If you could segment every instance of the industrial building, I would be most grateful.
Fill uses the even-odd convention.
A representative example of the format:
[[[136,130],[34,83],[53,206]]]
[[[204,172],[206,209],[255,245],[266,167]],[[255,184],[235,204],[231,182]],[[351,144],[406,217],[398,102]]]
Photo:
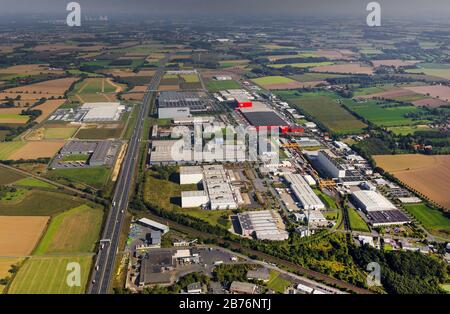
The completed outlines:
[[[250,283],[244,282],[233,281],[230,286],[230,293],[235,294],[257,294],[258,286],[254,284]]]
[[[307,209],[311,209],[316,210],[325,209],[325,205],[311,188],[309,182],[299,174],[285,174],[284,177],[289,184],[291,189],[296,197],[300,201],[302,208]]]
[[[371,190],[359,190],[361,191],[356,191],[352,193],[352,200],[355,205],[360,209],[367,213],[373,211],[379,211],[383,210],[383,211],[396,209],[395,205],[390,202],[389,200],[379,193],[375,191]]]
[[[158,164],[162,165],[167,164],[173,164],[179,162],[192,162],[192,151],[188,150],[185,150],[183,145],[177,147],[179,140],[153,140],[149,149],[150,160],[149,161],[151,165]]]
[[[320,150],[318,153],[318,161],[320,165],[327,173],[329,175],[334,178],[342,178],[346,176],[346,170],[343,166],[337,159],[337,157],[328,150]]]
[[[321,143],[317,140],[313,138],[307,137],[302,137],[294,140],[300,147],[317,147],[321,146]]]
[[[158,107],[158,118],[185,118],[190,117],[192,113],[196,113],[205,112],[211,107],[211,103],[206,97],[200,96],[200,93],[188,92],[165,91],[159,93],[157,101]]]
[[[201,207],[206,207],[212,210],[231,209],[237,209],[238,206],[235,195],[236,191],[233,191],[228,175],[222,165],[206,165],[202,167],[204,168],[196,166],[180,168],[180,184],[197,184],[201,182],[203,183],[204,191],[190,191],[182,192],[182,208]]]
[[[203,178],[203,168],[200,166],[183,166],[179,168],[180,174],[180,183],[181,185],[186,184],[197,184],[202,182]]]
[[[91,122],[112,121],[116,121],[120,119],[121,113],[125,110],[125,106],[122,105],[118,102],[97,102],[95,103],[86,103],[81,106],[80,110],[87,110],[87,111],[82,120],[84,122]]]
[[[329,223],[328,221],[322,213],[322,212],[312,210],[314,211],[308,211],[308,212],[305,216],[307,217],[305,217],[310,226],[317,227],[326,227]]]
[[[237,108],[249,108],[254,106],[253,100],[254,98],[251,94],[244,89],[233,89],[229,90],[221,91],[220,93],[221,97],[219,98],[228,102],[231,102],[235,104]]]
[[[84,166],[112,166],[122,145],[120,141],[105,140],[103,141],[68,141],[61,149],[59,153],[52,162],[52,169],[72,167],[75,168]],[[63,157],[71,155],[86,155],[87,157],[86,161],[82,163],[78,162],[65,162]]]
[[[397,209],[392,209],[390,210],[371,211],[367,213],[367,217],[370,223],[374,227],[388,226],[395,225],[400,225],[410,223],[411,221],[403,212]]]
[[[153,229],[161,231],[164,235],[165,234],[169,231],[169,227],[165,225],[152,220],[145,218],[143,218],[139,220],[136,222],[147,227],[149,227]]]
[[[273,111],[264,111],[256,112],[250,111],[241,112],[250,125],[257,127],[257,129],[261,128],[265,128],[278,127],[288,126],[288,123],[285,121]]]
[[[237,216],[238,220],[241,230],[243,236],[250,236],[254,235],[257,239],[262,240],[267,240],[280,241],[288,239],[289,233],[279,227],[279,220],[275,216],[273,212],[269,210],[265,210],[263,211],[251,211],[243,213],[238,213]]]
[[[182,208],[191,208],[202,207],[206,206],[209,202],[209,198],[207,193],[203,190],[201,191],[185,191],[181,192],[181,202]]]

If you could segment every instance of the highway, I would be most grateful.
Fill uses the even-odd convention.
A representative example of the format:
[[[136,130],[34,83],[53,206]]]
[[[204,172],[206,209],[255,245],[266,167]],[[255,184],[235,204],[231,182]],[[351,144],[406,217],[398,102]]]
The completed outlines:
[[[149,110],[164,71],[168,56],[161,61],[159,67],[152,79],[145,94],[139,113],[132,136],[129,142],[127,150],[116,185],[112,201],[112,205],[109,211],[104,227],[99,249],[91,275],[87,291],[88,294],[108,294],[112,275],[114,271],[115,260],[118,250],[121,227],[123,222],[128,205],[131,187],[135,177],[135,173],[139,159],[139,149],[142,130],[145,120],[148,116]]]

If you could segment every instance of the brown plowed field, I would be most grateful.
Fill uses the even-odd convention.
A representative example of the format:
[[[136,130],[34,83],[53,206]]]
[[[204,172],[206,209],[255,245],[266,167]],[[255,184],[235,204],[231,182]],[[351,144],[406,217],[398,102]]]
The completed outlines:
[[[392,174],[404,183],[432,200],[446,209],[450,210],[450,155],[439,155],[433,156],[427,155],[413,154],[404,155],[383,155],[373,156],[377,165]]]
[[[32,142],[28,142],[23,146],[9,156],[9,159],[13,160],[26,159],[49,158],[53,157],[61,148],[65,143],[65,141],[36,141]]]
[[[19,257],[29,255],[36,245],[45,229],[49,217],[39,216],[0,216],[0,256],[5,257]]]
[[[365,74],[372,75],[374,70],[370,67],[364,66],[362,66],[358,63],[347,63],[349,64],[345,64],[327,65],[323,66],[315,67],[311,69],[311,72],[328,73],[351,74]]]

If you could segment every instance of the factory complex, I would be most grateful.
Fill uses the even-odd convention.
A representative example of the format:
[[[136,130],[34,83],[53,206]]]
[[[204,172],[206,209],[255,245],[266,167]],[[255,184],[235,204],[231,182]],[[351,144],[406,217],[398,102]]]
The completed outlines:
[[[241,230],[241,234],[244,236],[250,236],[254,235],[257,239],[262,240],[267,240],[280,241],[288,239],[289,235],[284,229],[284,225],[280,217],[272,211],[268,210],[264,210],[262,211],[251,211],[243,213],[238,213],[237,216]]]
[[[123,145],[121,141],[114,140],[92,141],[77,141],[70,141],[65,144],[54,159],[51,165],[52,169],[63,168],[76,168],[100,166],[111,166],[113,165],[120,150]]]
[[[158,118],[186,118],[191,117],[193,113],[204,113],[208,111],[211,107],[211,101],[207,96],[197,92],[164,91],[159,93],[157,100],[158,112]]]
[[[365,212],[370,222],[374,227],[383,226],[405,224],[412,222],[408,217],[386,198],[376,191],[370,190],[360,190],[352,193],[351,196],[353,202],[357,208]]]
[[[84,103],[81,107],[73,109],[58,109],[49,117],[49,121],[81,122],[97,122],[118,121],[125,110],[125,106],[120,104],[119,102],[97,102],[93,103]]]
[[[181,198],[182,208],[189,208],[200,207],[212,210],[233,209],[238,209],[238,196],[235,194],[239,191],[233,191],[228,174],[227,173],[222,165],[206,165],[202,167],[195,166],[191,167],[188,166],[180,167],[180,184],[202,184],[204,189],[201,191],[183,191],[181,194]]]
[[[325,209],[325,205],[323,203],[310,186],[310,184],[302,175],[298,174],[285,174],[284,177],[289,184],[291,189],[296,197],[300,202],[303,209],[310,210],[310,209],[314,210],[318,210]]]

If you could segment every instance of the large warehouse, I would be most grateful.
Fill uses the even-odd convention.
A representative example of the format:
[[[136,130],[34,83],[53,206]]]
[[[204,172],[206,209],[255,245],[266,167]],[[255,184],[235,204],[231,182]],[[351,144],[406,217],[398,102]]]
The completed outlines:
[[[121,113],[125,110],[125,106],[122,105],[118,102],[99,102],[97,103],[86,103],[81,106],[80,110],[87,110],[87,111],[83,118],[83,122],[91,122],[112,121],[116,121],[120,119]]]
[[[179,168],[180,174],[180,183],[181,185],[186,184],[197,184],[202,182],[203,178],[203,170],[201,166],[183,166]]]
[[[197,184],[201,182],[203,183],[204,191],[192,191],[182,192],[181,198],[182,208],[207,207],[212,210],[233,209],[237,209],[238,205],[227,174],[222,165],[206,165],[202,167],[196,166],[192,166],[180,167],[180,184]]]
[[[279,222],[276,218],[274,213],[268,209],[263,211],[253,211],[242,213],[236,214],[242,231],[242,235],[247,236],[255,235],[257,239],[263,240],[267,240],[280,241],[288,239],[289,234],[284,230],[278,227]]]
[[[309,183],[299,174],[285,174],[284,176],[287,182],[289,183],[292,190],[304,209],[311,209],[316,210],[325,209],[325,205],[311,188]]]
[[[318,153],[318,161],[327,173],[329,175],[334,178],[342,178],[346,176],[346,172],[345,168],[341,165],[333,154],[328,150],[320,150]]]
[[[369,190],[359,190],[361,191],[356,191],[352,193],[352,199],[355,205],[362,210],[367,213],[373,211],[387,210],[391,210],[396,209],[395,205],[390,202],[387,198],[375,191]]]
[[[183,118],[190,117],[192,113],[205,112],[208,110],[211,104],[206,97],[201,97],[198,93],[190,92],[165,91],[160,93],[157,100],[158,106],[158,118]]]
[[[395,225],[411,223],[411,221],[403,212],[395,207],[389,200],[379,193],[373,190],[362,190],[353,192],[351,198],[353,203],[360,209],[365,212],[370,223],[374,227]]]

